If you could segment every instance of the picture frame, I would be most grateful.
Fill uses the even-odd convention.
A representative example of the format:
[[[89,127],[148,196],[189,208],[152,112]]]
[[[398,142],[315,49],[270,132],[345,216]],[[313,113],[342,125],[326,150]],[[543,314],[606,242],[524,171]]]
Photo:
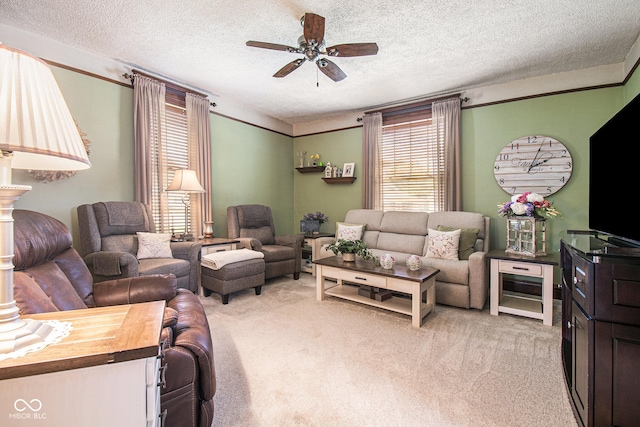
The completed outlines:
[[[342,176],[345,177],[353,177],[354,175],[355,163],[351,162],[353,163],[344,163]]]

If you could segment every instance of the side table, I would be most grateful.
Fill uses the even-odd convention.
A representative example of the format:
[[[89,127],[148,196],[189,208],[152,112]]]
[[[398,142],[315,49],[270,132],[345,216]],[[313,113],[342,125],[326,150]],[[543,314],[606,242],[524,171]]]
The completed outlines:
[[[551,254],[535,257],[507,253],[502,249],[497,249],[489,252],[486,257],[490,260],[490,313],[497,316],[501,312],[542,320],[544,325],[551,326],[553,319],[553,267],[559,265],[559,254]],[[516,275],[540,279],[542,287],[542,297],[519,294],[503,293],[503,274]]]
[[[315,277],[316,273],[316,267],[313,263],[316,259],[315,239],[323,237],[333,237],[336,235],[332,233],[320,233],[318,234],[309,235],[305,234],[304,236],[303,245],[303,250],[301,271],[305,272],[310,273]],[[310,263],[306,263],[305,261],[310,259]]]

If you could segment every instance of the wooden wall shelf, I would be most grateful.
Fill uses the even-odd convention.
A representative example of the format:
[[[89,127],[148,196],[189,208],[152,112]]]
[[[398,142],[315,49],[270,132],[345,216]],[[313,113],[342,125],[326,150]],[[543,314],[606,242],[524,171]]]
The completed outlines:
[[[323,172],[325,168],[325,166],[311,166],[309,167],[299,167],[295,168],[298,172],[302,173],[306,173]]]
[[[326,183],[331,184],[349,184],[353,183],[356,179],[356,177],[339,177],[335,178],[322,178]]]

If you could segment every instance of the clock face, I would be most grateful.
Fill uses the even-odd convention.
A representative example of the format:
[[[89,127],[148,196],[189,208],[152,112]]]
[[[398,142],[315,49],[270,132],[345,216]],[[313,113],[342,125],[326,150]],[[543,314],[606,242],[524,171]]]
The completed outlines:
[[[508,193],[514,195],[529,191],[545,196],[553,194],[562,188],[568,181],[572,172],[572,158],[567,148],[560,142],[553,138],[537,135],[539,136],[526,136],[512,141],[501,150],[494,163],[494,175],[499,185]]]

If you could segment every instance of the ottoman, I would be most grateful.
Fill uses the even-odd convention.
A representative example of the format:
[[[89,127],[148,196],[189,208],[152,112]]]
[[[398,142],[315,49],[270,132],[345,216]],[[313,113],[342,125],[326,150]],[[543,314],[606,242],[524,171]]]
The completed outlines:
[[[262,286],[265,282],[265,266],[264,259],[261,258],[257,259],[250,259],[226,264],[221,268],[217,270],[210,268],[203,264],[201,271],[201,283],[205,296],[209,296],[212,291],[221,294],[223,304],[228,304],[229,294],[250,288],[255,288],[255,294],[260,295]]]

